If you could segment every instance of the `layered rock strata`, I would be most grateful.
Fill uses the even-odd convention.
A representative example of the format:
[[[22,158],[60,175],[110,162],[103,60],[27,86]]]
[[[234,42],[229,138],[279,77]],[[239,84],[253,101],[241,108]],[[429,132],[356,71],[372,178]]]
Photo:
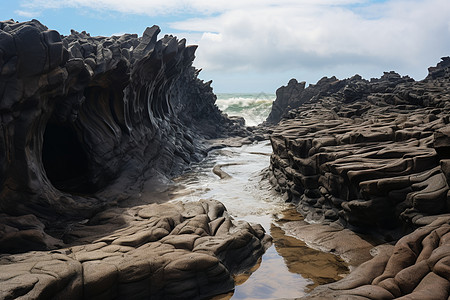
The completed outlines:
[[[272,182],[280,191],[286,194],[286,199],[297,204],[299,210],[311,220],[336,221],[356,229],[395,228],[403,224],[421,226],[431,223],[437,215],[448,212],[450,207],[448,195],[449,163],[450,156],[448,138],[449,134],[450,84],[448,65],[450,60],[446,58],[438,67],[430,69],[430,74],[425,80],[417,82],[407,77],[401,77],[393,72],[387,73],[379,79],[365,80],[358,76],[343,80],[323,79],[317,85],[326,87],[319,94],[311,98],[296,109],[290,110],[277,126],[271,138],[274,153],[271,158]]]
[[[270,180],[277,190],[284,193],[286,200],[294,203],[307,220],[332,224],[334,229],[345,226],[359,232],[376,234],[393,243],[379,246],[371,250],[374,258],[362,264],[342,281],[316,288],[307,299],[448,299],[450,290],[448,238],[450,227],[449,169],[450,155],[450,119],[450,58],[446,57],[435,67],[429,68],[429,74],[426,79],[419,81],[390,72],[377,79],[365,80],[357,75],[349,79],[323,78],[315,85],[305,88],[305,84],[292,79],[287,86],[279,89],[272,113],[267,120],[268,125],[278,122],[271,137],[273,152],[271,159]]]

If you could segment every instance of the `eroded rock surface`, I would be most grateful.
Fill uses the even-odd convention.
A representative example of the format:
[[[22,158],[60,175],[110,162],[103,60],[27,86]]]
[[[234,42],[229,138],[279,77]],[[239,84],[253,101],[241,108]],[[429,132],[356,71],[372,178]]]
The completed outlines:
[[[430,76],[424,81],[416,82],[391,72],[378,79],[367,81],[357,76],[344,80],[327,80],[329,87],[321,92],[322,96],[314,96],[296,109],[290,110],[284,119],[279,123],[271,137],[274,154],[271,161],[272,175],[271,181],[291,201],[298,204],[299,210],[311,220],[337,221],[356,229],[394,228],[402,224],[421,226],[428,224],[438,215],[449,211],[448,186],[449,131],[450,81],[448,74],[437,78]],[[435,70],[429,74],[442,74]],[[450,60],[446,58],[442,64]]]
[[[199,299],[230,291],[234,288],[233,274],[252,266],[263,253],[270,240],[260,226],[231,220],[222,204],[215,201],[203,201],[196,203],[148,204],[163,201],[161,191],[171,176],[181,173],[188,164],[204,157],[209,146],[205,140],[238,135],[242,138],[249,133],[239,119],[228,119],[214,104],[216,98],[209,83],[197,78],[198,72],[192,65],[196,46],[186,46],[186,40],[167,35],[158,40],[159,27],[155,26],[146,29],[142,37],[131,34],[109,37],[92,37],[84,32],[63,36],[34,20],[20,24],[10,20],[0,24],[0,254],[0,299]]]
[[[429,68],[429,75],[423,81],[415,81],[407,76],[403,77],[393,72],[386,73],[379,79],[364,80],[358,75],[348,79],[323,78],[315,85],[305,88],[305,84],[292,79],[287,86],[279,89],[272,113],[266,122],[277,124],[271,137],[273,150],[270,180],[277,190],[284,194],[287,201],[292,201],[307,220],[331,224],[330,228],[338,231],[345,227],[360,232],[373,234],[382,241],[391,241],[394,245],[385,244],[372,249],[374,258],[362,264],[343,280],[315,289],[307,299],[447,299],[450,291],[450,276],[448,264],[448,236],[450,228],[449,167],[450,147],[450,58],[446,57],[435,67]],[[302,230],[291,223],[290,231],[295,233]],[[340,234],[335,234],[324,242],[330,244]],[[318,240],[315,235],[309,239]]]
[[[125,209],[110,209],[99,214],[87,224],[76,224],[63,237],[67,242],[71,242],[73,246],[47,252],[32,251],[22,254],[0,256],[0,299],[184,299],[199,299],[230,291],[235,287],[232,275],[253,266],[271,241],[260,225],[251,225],[244,221],[235,222],[228,215],[225,208],[220,202],[212,200],[202,200],[194,203],[173,203],[144,205]],[[113,232],[105,236],[105,230]]]
[[[216,138],[238,132],[245,135],[245,131],[239,123],[223,116],[214,103],[216,99],[209,82],[205,83],[197,78],[198,71],[192,66],[196,46],[186,46],[186,40],[167,35],[158,40],[160,29],[156,26],[146,29],[142,37],[132,34],[109,37],[92,37],[88,34],[75,32],[65,37],[36,21],[18,23],[12,21],[0,22],[0,115],[1,121],[0,142],[0,210],[10,215],[32,214],[47,221],[87,217],[107,203],[128,197],[142,190],[148,178],[178,174],[191,162],[200,159],[205,151],[201,141],[205,138]]]
[[[341,281],[317,288],[311,295],[303,299],[402,299],[448,299],[450,291],[450,218],[442,217],[430,224],[417,230],[401,239],[394,246],[381,248],[374,258],[363,264]]]

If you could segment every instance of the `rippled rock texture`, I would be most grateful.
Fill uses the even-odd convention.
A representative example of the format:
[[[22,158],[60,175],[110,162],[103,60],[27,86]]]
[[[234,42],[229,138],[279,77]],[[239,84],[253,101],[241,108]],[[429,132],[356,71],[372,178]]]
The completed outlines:
[[[195,203],[173,203],[144,205],[126,209],[109,209],[99,214],[86,224],[76,224],[64,238],[73,242],[73,246],[45,252],[32,251],[22,254],[0,256],[0,299],[201,299],[232,290],[235,286],[232,275],[255,264],[264,251],[269,240],[261,226],[232,221],[221,203],[211,200],[203,200]],[[112,233],[105,236],[105,231]]]
[[[87,217],[106,202],[115,201],[118,193],[124,198],[144,188],[146,179],[156,176],[178,174],[187,164],[204,155],[201,145],[202,138],[214,138],[225,135],[239,126],[223,116],[214,103],[216,98],[210,86],[197,78],[198,71],[192,66],[196,46],[186,46],[185,41],[169,35],[157,40],[160,29],[156,26],[146,29],[142,37],[131,34],[109,37],[92,37],[88,34],[75,32],[65,37],[34,20],[26,23],[0,22],[0,116],[1,120],[0,143],[0,210],[11,215],[32,214],[47,220]]]
[[[376,256],[371,260],[361,265],[344,279],[338,282],[317,288],[312,294],[304,299],[353,299],[357,300],[370,299],[428,299],[433,300],[448,299],[450,291],[450,218],[443,217],[424,227],[420,228],[399,240],[395,246],[384,246],[374,250]]]
[[[380,234],[385,240],[394,241],[408,233],[393,246],[385,245],[374,251],[375,257],[362,265],[345,279],[314,291],[310,299],[448,299],[450,287],[448,236],[450,217],[449,181],[450,177],[450,58],[446,57],[435,67],[430,67],[428,78],[417,82],[407,76],[403,77],[393,72],[386,73],[379,79],[364,80],[358,75],[348,79],[323,78],[315,85],[305,88],[305,84],[292,79],[287,86],[279,89],[272,113],[266,122],[277,124],[271,138],[274,153],[271,158],[271,182],[310,221],[317,221],[350,228],[358,232]]]
[[[313,220],[337,221],[354,228],[394,228],[402,224],[420,226],[431,223],[433,216],[449,212],[448,190],[450,149],[449,138],[450,82],[449,73],[440,72],[430,68],[430,77],[418,83],[407,77],[401,77],[393,72],[387,73],[380,79],[364,80],[357,76],[346,80],[322,79],[328,87],[317,96],[311,98],[296,109],[290,110],[276,128],[271,138],[274,153],[271,160],[272,174],[271,180],[281,192],[286,193],[286,198],[298,205],[299,210]],[[450,61],[447,57],[436,69],[448,70]]]
[[[209,84],[197,78],[198,72],[192,65],[196,48],[172,36],[156,39],[160,29],[156,26],[146,29],[142,37],[130,34],[110,37],[92,37],[84,32],[63,36],[36,21],[17,23],[12,20],[0,23],[0,299],[199,299],[230,291],[234,288],[233,274],[255,264],[269,242],[262,227],[233,221],[219,202],[205,201],[193,204],[147,204],[153,202],[160,202],[167,178],[181,172],[189,163],[204,157],[207,147],[204,143],[206,139],[248,134],[239,119],[231,120],[224,116],[214,104],[216,98]]]

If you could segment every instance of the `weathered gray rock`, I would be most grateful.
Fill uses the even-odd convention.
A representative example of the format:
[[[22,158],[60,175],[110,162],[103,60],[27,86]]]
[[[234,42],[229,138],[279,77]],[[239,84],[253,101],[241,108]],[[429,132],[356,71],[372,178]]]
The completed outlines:
[[[209,82],[204,82],[197,77],[199,71],[192,67],[196,46],[186,46],[186,41],[167,35],[158,40],[160,29],[156,26],[146,29],[142,37],[130,34],[110,37],[92,37],[85,32],[73,32],[64,38],[35,20],[18,24],[12,20],[0,23],[0,230],[0,285],[0,299],[199,299],[230,291],[234,286],[232,274],[252,266],[263,253],[269,239],[260,226],[234,222],[220,203],[213,201],[184,204],[148,204],[162,201],[159,190],[170,176],[181,173],[188,164],[206,155],[205,139],[224,138],[235,132],[245,137],[248,133],[240,120],[227,119],[214,104],[216,99]]]
[[[286,87],[280,87],[276,92],[276,99],[273,103],[272,109],[266,121],[269,124],[278,123],[284,115],[292,109],[298,108],[302,104],[323,94],[324,91],[331,93],[342,88],[343,82],[334,77],[329,78],[325,77],[318,81],[316,85],[311,85],[305,88],[306,82],[299,82],[295,79],[291,79]]]
[[[395,246],[383,247],[373,259],[361,265],[349,275],[338,282],[319,287],[308,296],[301,299],[408,299],[447,299],[450,294],[450,238],[450,217],[441,217],[434,222],[413,232],[399,240]]]
[[[142,38],[131,34],[109,37],[92,37],[85,32],[72,31],[71,35],[64,37],[35,20],[18,24],[12,21],[0,22],[0,115],[2,127],[0,134],[0,211],[12,215],[35,215],[54,224],[55,219],[82,219],[91,216],[106,204],[133,197],[140,192],[149,178],[169,176],[180,173],[190,162],[197,160],[205,154],[204,138],[225,137],[242,125],[223,116],[214,103],[216,99],[209,82],[205,83],[197,78],[198,72],[192,65],[196,46],[186,46],[186,41],[169,35],[157,40],[160,29],[156,26],[147,29]]]
[[[448,242],[450,202],[449,197],[450,160],[449,118],[450,82],[448,74],[449,59],[444,57],[441,63],[429,69],[429,75],[425,80],[417,82],[408,77],[402,77],[394,72],[385,73],[380,79],[363,80],[359,75],[343,80],[337,80],[330,86],[323,85],[320,91],[315,90],[315,86],[308,87],[287,102],[285,97],[277,98],[278,103],[290,103],[291,107],[284,106],[283,118],[274,128],[271,137],[273,152],[271,160],[270,180],[277,190],[285,195],[309,221],[318,221],[336,226],[330,228],[348,228],[380,237],[389,242],[396,242],[395,246],[384,245],[371,250],[376,254],[374,258],[362,264],[344,279],[335,283],[316,288],[306,299],[448,299],[450,291],[450,274],[448,270]],[[340,246],[335,240],[339,233],[335,233],[325,241]],[[284,95],[295,89],[292,82],[282,90]],[[320,239],[320,234],[310,233],[306,236],[312,241]],[[301,97],[309,89],[316,94],[306,99]],[[301,232],[301,228],[296,228],[292,223],[289,232]],[[292,103],[299,104],[292,109]]]
[[[416,82],[407,77],[401,77],[393,72],[383,74],[383,78],[366,81],[357,76],[341,81],[337,80],[330,86],[324,86],[319,95],[309,99],[296,109],[291,110],[275,128],[271,138],[274,153],[271,162],[271,180],[280,192],[285,193],[289,200],[297,204],[300,211],[310,220],[335,221],[359,230],[392,229],[404,224],[411,228],[424,225],[424,218],[449,212],[450,207],[447,195],[449,191],[447,162],[450,152],[448,135],[450,82],[447,77],[442,77]]]

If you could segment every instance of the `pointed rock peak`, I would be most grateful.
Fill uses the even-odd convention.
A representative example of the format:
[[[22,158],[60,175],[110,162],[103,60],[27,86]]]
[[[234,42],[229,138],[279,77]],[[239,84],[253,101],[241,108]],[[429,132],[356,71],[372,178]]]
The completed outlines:
[[[144,41],[148,39],[149,40],[154,40],[156,43],[157,36],[161,31],[159,27],[160,26],[154,25],[151,27],[147,27],[143,34],[142,38],[143,40]]]

